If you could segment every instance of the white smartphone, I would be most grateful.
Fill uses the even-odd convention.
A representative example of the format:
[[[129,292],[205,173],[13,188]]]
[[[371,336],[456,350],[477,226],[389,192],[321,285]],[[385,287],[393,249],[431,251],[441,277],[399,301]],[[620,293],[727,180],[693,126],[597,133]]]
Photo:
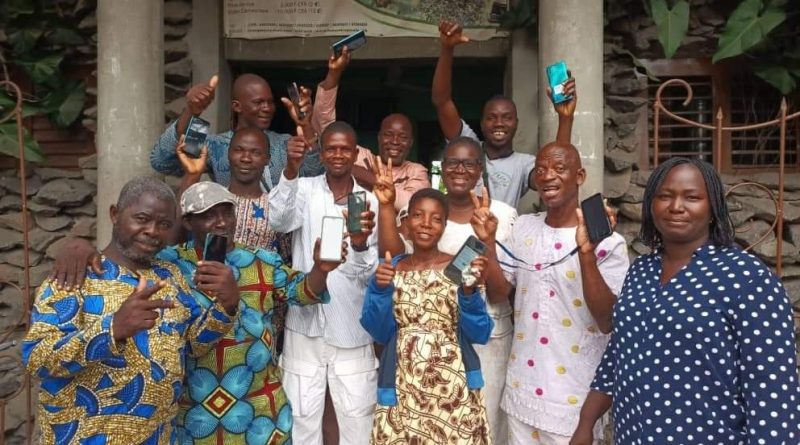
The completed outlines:
[[[322,222],[320,256],[321,261],[341,261],[342,257],[342,243],[344,234],[345,222],[344,217],[324,216]]]

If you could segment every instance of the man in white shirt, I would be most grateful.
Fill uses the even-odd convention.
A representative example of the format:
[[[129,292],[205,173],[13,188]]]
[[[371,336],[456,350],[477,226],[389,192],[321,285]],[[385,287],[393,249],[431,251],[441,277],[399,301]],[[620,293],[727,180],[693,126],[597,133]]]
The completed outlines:
[[[322,445],[322,420],[326,386],[330,389],[340,431],[340,445],[368,444],[376,401],[378,361],[375,357],[371,338],[359,323],[367,283],[378,264],[377,241],[374,210],[378,205],[376,197],[358,185],[351,174],[357,155],[355,130],[345,122],[334,122],[327,127],[320,139],[320,157],[327,173],[314,177],[298,178],[300,166],[309,147],[302,135],[293,137],[288,143],[288,161],[278,184],[270,193],[269,205],[270,225],[274,231],[293,234],[293,268],[299,271],[309,271],[313,265],[314,242],[320,235],[323,216],[344,216],[348,193],[362,191],[366,193],[368,208],[361,216],[362,231],[348,234],[349,245],[346,262],[327,277],[327,289],[331,298],[329,304],[318,307],[290,307],[286,325],[284,352],[280,359],[284,388],[291,403],[293,414],[293,442],[305,445]]]

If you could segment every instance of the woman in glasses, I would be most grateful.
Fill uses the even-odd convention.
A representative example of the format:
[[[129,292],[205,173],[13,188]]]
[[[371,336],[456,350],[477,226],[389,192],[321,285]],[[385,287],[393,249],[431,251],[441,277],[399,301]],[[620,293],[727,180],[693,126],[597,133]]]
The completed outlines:
[[[487,227],[496,232],[495,237],[500,242],[505,242],[517,217],[516,209],[498,200],[489,199],[484,188],[482,200],[477,199],[474,193],[484,171],[483,159],[485,159],[481,146],[473,138],[459,137],[449,142],[445,149],[442,164],[442,178],[447,191],[446,197],[449,209],[446,226],[438,244],[438,249],[445,254],[455,255],[470,235],[474,235],[480,239],[485,239]],[[492,437],[502,443],[505,439],[507,430],[505,417],[500,409],[500,400],[503,391],[507,360],[511,347],[512,323],[511,319],[512,311],[507,298],[497,301],[488,300],[488,311],[495,324],[489,343],[476,346],[484,375],[489,375],[483,390]],[[380,201],[379,220],[379,252],[389,251],[392,256],[413,251],[407,226],[407,210],[400,210],[398,219],[394,206],[395,198],[391,170],[376,161],[373,164],[377,181],[373,191]],[[501,269],[489,267],[487,279],[503,279]],[[495,249],[492,242],[488,249]]]

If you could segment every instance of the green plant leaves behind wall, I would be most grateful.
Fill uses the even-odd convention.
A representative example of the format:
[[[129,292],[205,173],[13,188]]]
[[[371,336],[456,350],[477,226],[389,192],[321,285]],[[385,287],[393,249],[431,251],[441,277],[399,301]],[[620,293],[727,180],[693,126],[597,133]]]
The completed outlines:
[[[781,2],[769,2],[765,5],[762,0],[743,0],[733,12],[727,21],[718,41],[718,46],[712,60],[715,63],[721,60],[739,55],[763,41],[771,31],[782,23],[786,18],[786,13],[781,8]]]
[[[651,17],[657,26],[659,31],[658,36],[665,53],[665,57],[672,58],[681,43],[688,29],[690,8],[688,2],[681,0],[676,1],[671,9],[665,0],[650,0]]]
[[[86,96],[85,85],[81,82],[74,81],[66,84],[60,88],[52,91],[42,102],[42,111],[48,114],[48,118],[56,125],[63,128],[69,126],[80,116],[84,106]]]
[[[14,157],[19,159],[17,128],[16,123],[7,123],[0,124],[0,153]],[[37,141],[35,140],[23,128],[23,140],[24,154],[26,161],[35,162],[42,162],[45,157]]]
[[[501,16],[500,24],[500,28],[503,29],[511,30],[533,26],[536,22],[538,7],[538,0],[517,0],[516,2],[512,2],[508,11]]]

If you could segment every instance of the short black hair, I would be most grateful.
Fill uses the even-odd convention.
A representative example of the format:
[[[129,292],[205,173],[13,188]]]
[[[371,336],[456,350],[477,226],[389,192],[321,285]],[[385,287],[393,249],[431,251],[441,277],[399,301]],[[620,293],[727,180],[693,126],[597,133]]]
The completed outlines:
[[[514,110],[515,114],[517,113],[517,108],[515,102],[510,97],[500,94],[495,94],[488,99],[485,103],[483,109],[484,112],[487,105],[491,103],[500,101],[503,102],[507,102],[511,104]]]
[[[425,199],[431,199],[437,201],[443,208],[445,220],[447,220],[449,213],[449,205],[446,196],[439,190],[431,188],[423,188],[414,193],[410,199],[408,205],[408,212],[410,213],[412,208],[419,202]]]
[[[704,180],[711,211],[711,219],[709,229],[709,241],[716,246],[725,247],[732,245],[734,241],[734,231],[733,224],[730,218],[725,196],[724,186],[719,175],[709,163],[696,158],[672,157],[658,166],[649,177],[644,192],[642,210],[642,220],[640,232],[640,239],[652,249],[657,248],[661,243],[661,235],[656,228],[652,214],[652,206],[654,198],[671,170],[680,165],[690,164],[699,170]]]
[[[269,139],[265,133],[261,130],[256,127],[244,127],[238,129],[234,131],[230,140],[229,145],[233,145],[234,141],[243,136],[249,134],[259,135],[259,137],[263,138],[265,142],[264,147],[267,157],[270,157],[269,144]]]
[[[462,136],[458,136],[448,142],[445,148],[445,153],[451,148],[460,145],[465,145],[471,148],[476,151],[479,163],[482,167],[484,164],[484,151],[482,146],[479,142],[474,139],[470,137]]]
[[[353,127],[348,123],[344,121],[335,121],[327,126],[320,136],[320,143],[329,135],[335,133],[342,133],[352,135],[357,141],[357,136],[355,131]]]

